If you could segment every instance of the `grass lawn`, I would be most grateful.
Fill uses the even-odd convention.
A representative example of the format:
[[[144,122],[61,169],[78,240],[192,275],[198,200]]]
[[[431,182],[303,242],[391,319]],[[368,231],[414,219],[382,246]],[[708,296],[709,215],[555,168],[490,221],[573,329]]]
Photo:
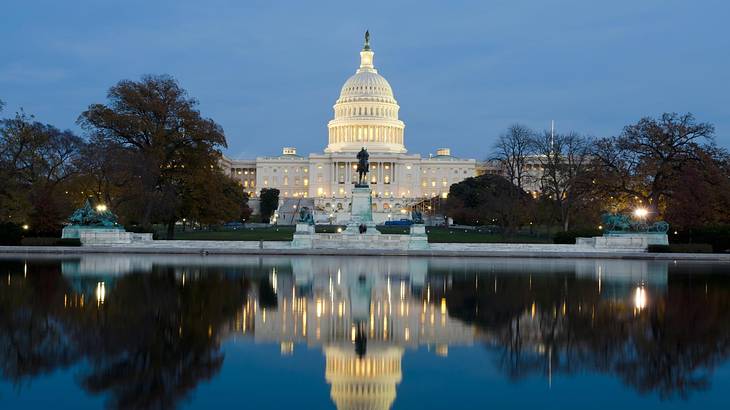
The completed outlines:
[[[293,239],[294,227],[290,226],[279,226],[281,227],[261,228],[246,228],[238,230],[204,231],[176,231],[174,240],[205,240],[228,241],[289,241]],[[164,233],[159,238],[164,238]]]
[[[552,243],[552,238],[546,237],[542,237],[526,234],[518,234],[510,238],[504,238],[501,234],[481,232],[461,229],[451,229],[436,227],[431,228],[427,228],[428,240],[431,243]]]
[[[294,232],[294,226],[281,226],[266,228],[247,228],[238,230],[224,231],[177,231],[174,239],[179,240],[258,241],[286,241],[291,240]],[[429,242],[434,243],[496,243],[500,242],[521,243],[552,243],[551,238],[539,237],[528,235],[517,235],[511,238],[507,239],[498,234],[458,229],[452,229],[432,227],[427,228]],[[384,234],[408,234],[409,227],[393,226],[379,226],[378,230]],[[316,231],[320,233],[335,233],[339,227],[344,229],[344,226],[317,226]],[[164,233],[159,237],[164,238]]]

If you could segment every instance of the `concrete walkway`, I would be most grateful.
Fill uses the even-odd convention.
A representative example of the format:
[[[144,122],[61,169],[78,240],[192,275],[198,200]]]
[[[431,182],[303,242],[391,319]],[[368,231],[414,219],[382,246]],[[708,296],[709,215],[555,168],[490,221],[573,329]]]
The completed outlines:
[[[366,256],[407,256],[430,257],[486,257],[600,259],[672,260],[730,262],[730,254],[650,253],[627,250],[597,250],[577,247],[573,245],[527,244],[431,244],[432,248],[428,250],[388,250],[366,249],[292,249],[289,242],[285,242],[189,241],[154,241],[153,244],[143,244],[70,247],[0,246],[0,254],[30,255],[35,254],[61,254],[65,255],[76,254],[133,254],[228,255],[299,255]]]

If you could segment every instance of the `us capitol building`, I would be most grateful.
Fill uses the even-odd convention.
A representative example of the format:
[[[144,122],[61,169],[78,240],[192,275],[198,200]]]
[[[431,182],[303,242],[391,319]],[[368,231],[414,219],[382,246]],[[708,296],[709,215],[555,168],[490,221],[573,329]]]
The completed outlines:
[[[226,173],[240,182],[244,190],[255,200],[262,188],[275,188],[280,190],[280,210],[302,206],[314,207],[317,221],[328,219],[333,222],[348,221],[351,191],[357,179],[355,154],[363,147],[370,153],[370,171],[368,177],[373,193],[373,217],[376,222],[399,218],[414,204],[424,199],[440,196],[445,199],[451,185],[476,174],[476,161],[472,159],[461,159],[451,155],[450,148],[441,148],[427,158],[417,154],[409,154],[405,145],[405,124],[399,117],[399,107],[390,85],[374,66],[374,54],[366,32],[365,44],[360,53],[360,65],[355,74],[346,81],[334,106],[334,118],[328,124],[328,143],[323,153],[314,153],[307,156],[298,155],[295,147],[285,147],[279,156],[234,160],[224,156],[220,162]]]

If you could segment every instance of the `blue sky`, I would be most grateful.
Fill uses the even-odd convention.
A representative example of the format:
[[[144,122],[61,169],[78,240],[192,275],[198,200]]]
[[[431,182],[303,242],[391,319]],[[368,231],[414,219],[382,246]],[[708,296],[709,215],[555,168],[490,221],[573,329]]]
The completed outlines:
[[[596,136],[616,135],[625,125],[647,115],[655,116],[666,111],[693,112],[699,120],[715,124],[718,144],[730,148],[730,2],[723,0],[629,0],[393,1],[147,1],[127,0],[61,1],[3,0],[0,4],[0,99],[6,102],[5,117],[22,107],[41,121],[79,131],[74,120],[91,103],[104,102],[107,89],[121,79],[137,79],[145,73],[173,75],[200,103],[201,112],[223,125],[229,144],[228,154],[235,157],[277,154],[282,146],[296,146],[301,153],[320,152],[326,144],[326,125],[342,84],[356,70],[364,29],[370,29],[377,68],[390,82],[401,107],[401,118],[406,124],[406,145],[410,152],[426,154],[444,145],[462,157],[481,158],[487,157],[496,136],[515,121],[542,130],[554,119],[559,131],[573,130]]]

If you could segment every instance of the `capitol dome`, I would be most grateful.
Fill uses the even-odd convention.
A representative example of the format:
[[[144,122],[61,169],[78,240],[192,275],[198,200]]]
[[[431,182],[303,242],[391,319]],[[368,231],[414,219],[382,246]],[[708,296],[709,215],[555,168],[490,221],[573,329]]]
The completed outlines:
[[[399,107],[394,97],[392,89],[387,80],[379,74],[373,63],[374,53],[370,47],[369,40],[369,35],[366,31],[366,42],[360,53],[361,60],[360,65],[355,74],[346,81],[341,90],[340,95],[334,106],[334,119],[328,123],[329,139],[325,152],[358,152],[363,146],[372,152],[405,153],[404,138],[404,123],[398,119]]]

